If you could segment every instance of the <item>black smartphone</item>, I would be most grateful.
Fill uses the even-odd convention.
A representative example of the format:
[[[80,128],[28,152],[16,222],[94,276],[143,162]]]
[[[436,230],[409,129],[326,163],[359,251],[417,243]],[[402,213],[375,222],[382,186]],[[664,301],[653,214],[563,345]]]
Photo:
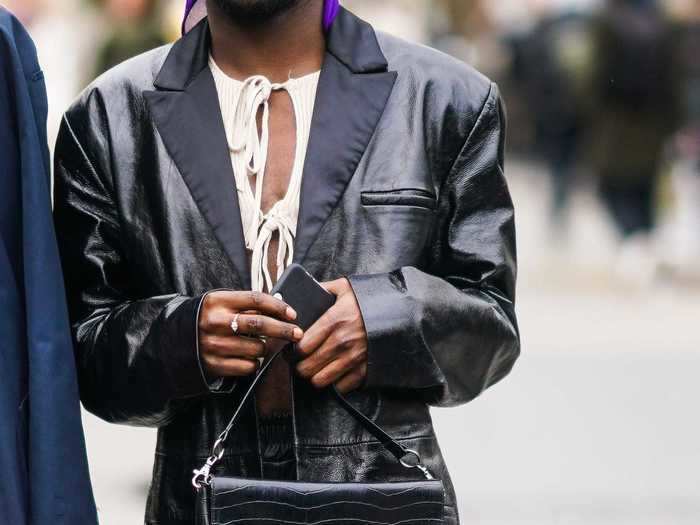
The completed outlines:
[[[303,330],[307,330],[335,303],[336,297],[327,291],[300,265],[295,263],[288,267],[271,291],[271,295],[277,295],[297,312],[296,324]]]

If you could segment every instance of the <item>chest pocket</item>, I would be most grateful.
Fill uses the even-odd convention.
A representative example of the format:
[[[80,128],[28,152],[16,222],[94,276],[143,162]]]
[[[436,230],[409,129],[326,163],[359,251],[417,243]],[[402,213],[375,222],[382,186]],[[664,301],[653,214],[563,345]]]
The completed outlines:
[[[437,205],[437,201],[435,196],[432,192],[422,189],[396,189],[398,190],[374,191],[364,191],[361,195],[361,202],[363,206],[405,206],[426,209],[432,211],[436,209]]]
[[[371,252],[377,254],[381,267],[393,269],[406,266],[422,267],[426,256],[426,251],[436,214],[437,200],[434,194],[428,190],[412,188],[405,189],[378,191],[365,191],[361,193],[361,202],[366,224],[364,231],[365,241]]]

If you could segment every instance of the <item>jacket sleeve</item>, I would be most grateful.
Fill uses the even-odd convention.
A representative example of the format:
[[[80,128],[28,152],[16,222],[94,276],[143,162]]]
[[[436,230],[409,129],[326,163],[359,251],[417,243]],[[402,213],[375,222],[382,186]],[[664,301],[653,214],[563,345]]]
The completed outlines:
[[[350,281],[358,300],[368,335],[368,372],[365,388],[414,390],[431,405],[450,406],[468,402],[509,373],[520,352],[519,333],[514,309],[516,270],[514,212],[503,170],[505,116],[497,88],[493,84],[480,115],[442,186],[440,194],[429,261],[424,271],[411,267],[400,268],[390,273],[352,276]]]
[[[174,294],[157,297],[141,298],[130,292],[130,272],[121,243],[120,223],[108,166],[105,141],[90,134],[92,126],[83,128],[79,136],[64,116],[57,143],[55,157],[55,221],[67,291],[72,328],[76,348],[81,398],[87,409],[105,420],[142,426],[164,426],[189,404],[186,400],[209,392],[198,357],[198,313],[204,296],[192,297]]]

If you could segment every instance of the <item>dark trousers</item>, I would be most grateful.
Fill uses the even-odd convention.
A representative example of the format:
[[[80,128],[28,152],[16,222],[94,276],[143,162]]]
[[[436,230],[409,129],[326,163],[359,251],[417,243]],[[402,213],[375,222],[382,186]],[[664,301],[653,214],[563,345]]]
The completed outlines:
[[[600,189],[601,196],[621,234],[627,237],[639,233],[647,233],[651,231],[654,225],[655,191],[655,177],[647,177],[637,180],[629,180],[613,177],[604,177],[601,182]]]

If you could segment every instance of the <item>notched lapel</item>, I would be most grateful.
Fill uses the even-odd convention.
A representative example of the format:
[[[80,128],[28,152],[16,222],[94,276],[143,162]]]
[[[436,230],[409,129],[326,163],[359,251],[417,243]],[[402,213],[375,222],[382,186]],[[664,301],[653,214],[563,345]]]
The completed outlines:
[[[373,28],[342,8],[328,37],[328,49],[319,81],[314,113],[303,175],[299,218],[295,246],[295,262],[302,263],[326,221],[339,202],[348,184],[352,178],[368,146],[387,104],[397,77],[397,73],[388,71],[387,63],[380,49]]]
[[[295,262],[302,262],[334,208],[338,205],[368,146],[387,104],[397,77],[396,72],[390,72],[372,27],[342,8],[327,37],[327,51],[319,82],[303,176],[299,217],[295,247]],[[167,149],[183,177],[194,199],[230,258],[239,277],[241,288],[250,289],[251,281],[234,178],[214,80],[208,67],[209,29],[206,19],[173,46],[155,82],[157,90],[145,94],[156,126]]]
[[[205,61],[193,78],[185,78],[197,70],[192,64],[192,50],[185,44],[179,49],[173,49],[156,83],[161,89],[145,93],[153,119],[166,148],[182,175],[195,201],[231,260],[239,278],[239,287],[250,290],[251,282],[236,187],[215,85],[212,75]],[[194,60],[203,61],[206,54],[198,51],[194,53]],[[205,21],[191,32],[208,31]],[[190,53],[190,62],[178,56],[178,51]],[[203,37],[195,34],[184,38],[199,38],[201,46]]]

